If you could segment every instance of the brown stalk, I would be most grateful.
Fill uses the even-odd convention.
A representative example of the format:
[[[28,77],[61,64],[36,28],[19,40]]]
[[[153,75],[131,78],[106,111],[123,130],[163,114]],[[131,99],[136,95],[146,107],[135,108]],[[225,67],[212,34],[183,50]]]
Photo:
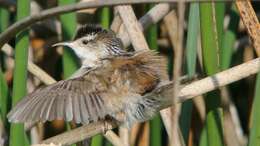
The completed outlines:
[[[113,130],[109,130],[107,131],[103,134],[106,138],[107,139],[115,146],[128,146],[126,145],[125,144],[120,138],[121,137],[117,137],[119,136],[112,131]]]
[[[124,145],[125,146],[130,146],[131,145],[130,142],[130,130],[128,128],[121,126],[120,125],[119,132],[119,136],[121,139]]]
[[[110,27],[110,29],[114,31],[116,33],[118,33],[120,27],[122,23],[122,21],[117,10],[115,8],[114,10],[114,18]]]
[[[149,48],[144,36],[142,32],[142,30],[140,24],[139,24],[137,19],[131,6],[126,6],[126,5],[124,6],[117,6],[116,9],[118,10],[119,14],[120,15],[125,27],[131,41],[133,46],[136,51],[145,50],[149,50]]]
[[[259,57],[260,55],[260,27],[258,19],[252,6],[250,1],[248,0],[244,0],[242,1],[236,1],[236,5],[238,9],[242,20],[244,24],[252,42],[256,52]]]
[[[142,17],[139,20],[140,25],[140,29],[143,31],[148,28],[151,24],[155,24],[159,22],[160,20],[166,16],[171,9],[171,8],[170,4],[164,3],[160,4],[155,5],[151,10],[150,10]],[[124,47],[128,47],[130,44],[130,39],[126,30],[125,26],[123,25],[121,25],[119,29],[118,36],[122,41],[124,45]]]
[[[248,33],[250,39],[257,55],[259,58],[260,54],[260,25],[258,19],[254,10],[252,6],[250,1],[249,0],[245,0],[243,1],[236,1],[236,5],[243,23]],[[249,119],[249,123],[251,123],[251,118]],[[248,50],[248,48],[245,49]],[[251,117],[251,115],[249,116]],[[244,140],[243,138],[242,140]]]
[[[183,45],[183,41],[184,25],[184,21],[185,5],[183,2],[179,1],[178,4],[178,12],[177,37],[176,47],[174,49],[174,60],[173,79],[175,80],[173,86],[173,104],[175,103],[174,99],[175,100],[179,93],[180,80],[179,79],[182,73]],[[172,117],[172,132],[173,134],[171,138],[171,145],[174,146],[183,146],[183,143],[182,134],[180,134],[179,125],[179,118],[180,106],[175,106],[171,108],[173,116]],[[175,34],[169,33],[170,38],[171,37],[174,37]]]
[[[179,23],[176,10],[172,10],[168,15],[167,14],[163,20],[166,30],[168,33],[169,38],[171,45],[172,50],[173,48],[174,55],[173,60],[174,64],[173,75],[173,79],[175,80],[173,88],[173,94],[172,93],[173,103],[175,98],[178,91],[175,89],[177,89],[179,85],[180,69],[180,63],[183,61],[179,60],[183,57],[179,56],[182,54],[182,50],[180,47],[180,43],[178,40],[179,34],[178,27],[178,23]],[[165,126],[167,124],[169,125],[165,127],[170,128],[166,130],[170,133],[172,134],[167,136],[169,136],[169,138],[171,146],[180,146],[180,143],[178,133],[178,129],[179,125],[178,124],[179,116],[179,112],[180,106],[178,105],[164,110],[161,114],[171,115],[172,116],[168,116],[162,115]],[[164,119],[167,118],[169,119]]]

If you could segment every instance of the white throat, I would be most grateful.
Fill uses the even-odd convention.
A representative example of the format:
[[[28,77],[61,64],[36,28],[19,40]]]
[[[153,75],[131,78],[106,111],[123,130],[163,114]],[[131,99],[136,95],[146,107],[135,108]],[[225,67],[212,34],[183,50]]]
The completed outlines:
[[[98,60],[97,54],[93,53],[95,52],[90,52],[80,48],[76,48],[78,49],[73,49],[78,57],[80,58],[82,65],[82,67],[93,67],[97,66]]]

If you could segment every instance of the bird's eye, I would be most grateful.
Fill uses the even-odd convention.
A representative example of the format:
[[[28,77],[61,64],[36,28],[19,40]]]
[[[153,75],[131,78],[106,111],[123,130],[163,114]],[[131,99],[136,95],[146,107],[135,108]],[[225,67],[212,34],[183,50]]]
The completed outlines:
[[[87,40],[82,40],[82,44],[86,45],[88,42]]]

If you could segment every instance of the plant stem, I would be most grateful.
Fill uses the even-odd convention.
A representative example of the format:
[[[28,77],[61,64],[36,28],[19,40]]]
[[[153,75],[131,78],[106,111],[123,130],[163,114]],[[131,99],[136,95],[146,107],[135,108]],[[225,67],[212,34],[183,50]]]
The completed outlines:
[[[217,20],[213,2],[211,3],[200,3],[200,16],[201,36],[203,59],[204,68],[207,75],[211,75],[216,73],[218,72],[220,68],[219,59],[220,58],[219,53],[219,47],[218,36],[219,34],[217,30]],[[223,139],[222,120],[221,115],[218,108],[219,108],[220,104],[220,99],[218,91],[214,91],[216,92],[211,92],[207,94],[206,102],[207,114],[206,121],[207,141],[207,145],[212,146],[222,146],[223,144]]]
[[[161,120],[159,115],[157,115],[151,120],[149,126],[150,124],[150,145],[153,146],[161,146],[162,144],[162,137],[161,139],[162,129]],[[157,25],[152,25],[148,28],[147,35],[147,41],[150,49],[157,51],[158,51],[158,46],[157,41],[158,37],[157,32]],[[150,4],[149,6],[148,4],[148,10],[152,8],[155,5]]]
[[[187,36],[187,45],[186,52],[187,58],[186,56],[187,66],[186,64],[187,72],[188,76],[191,77],[195,75],[196,69],[197,48],[198,37],[199,33],[199,4],[197,3],[191,3],[190,6],[189,11],[188,30],[189,30]],[[190,99],[182,104],[180,118],[180,126],[183,136],[185,142],[188,146],[188,142],[189,136],[190,126],[192,114],[192,106],[193,108],[192,102]]]
[[[22,97],[26,95],[27,87],[26,89],[27,83],[26,84],[27,78],[27,67],[28,57],[29,37],[29,31],[26,29],[17,35],[16,39],[15,54],[15,66],[14,71],[13,90],[12,105],[14,106]],[[23,124],[11,124],[10,141],[10,146],[24,146],[27,144],[26,139],[26,137]],[[17,2],[17,20],[20,20],[25,17],[30,15],[30,0],[20,0],[18,1]]]

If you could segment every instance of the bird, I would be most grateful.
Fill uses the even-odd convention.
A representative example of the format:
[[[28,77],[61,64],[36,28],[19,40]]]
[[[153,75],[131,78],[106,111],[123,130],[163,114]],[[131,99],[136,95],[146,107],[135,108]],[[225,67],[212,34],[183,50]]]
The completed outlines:
[[[51,121],[57,119],[68,121],[73,121],[80,124],[88,124],[103,120],[110,118],[127,127],[131,127],[134,123],[146,121],[154,116],[160,108],[161,99],[157,97],[146,97],[145,95],[155,89],[161,82],[167,78],[166,67],[164,58],[154,51],[150,50],[140,51],[129,51],[125,49],[120,38],[117,37],[115,32],[108,29],[104,29],[98,25],[93,25],[87,24],[82,26],[77,30],[73,40],[71,41],[58,43],[52,46],[66,46],[72,49],[81,62],[81,67],[69,78],[37,89],[20,100],[7,115],[9,121],[14,123],[35,122],[42,122]]]

